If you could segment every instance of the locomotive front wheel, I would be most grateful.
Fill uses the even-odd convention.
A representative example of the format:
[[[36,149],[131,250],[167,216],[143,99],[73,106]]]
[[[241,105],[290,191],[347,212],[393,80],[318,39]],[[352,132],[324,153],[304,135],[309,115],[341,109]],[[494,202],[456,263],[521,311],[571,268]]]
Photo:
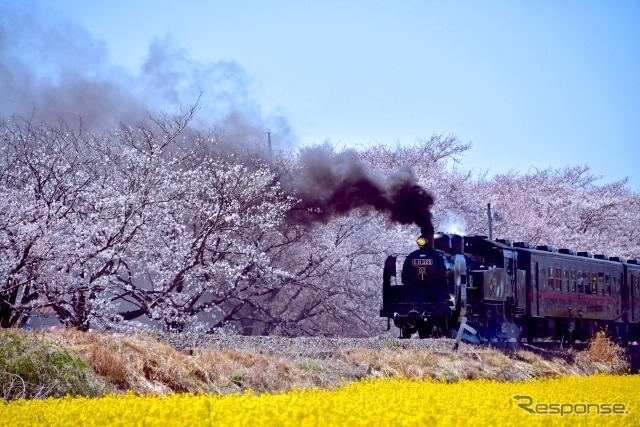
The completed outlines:
[[[405,339],[410,339],[412,334],[412,330],[409,328],[401,328],[400,331],[400,337],[398,338]]]
[[[431,337],[436,338],[441,338],[442,336],[442,334],[440,326],[436,325],[433,325],[431,328]]]
[[[431,325],[427,323],[418,328],[418,334],[420,339],[428,338],[431,337],[431,331],[432,333]]]

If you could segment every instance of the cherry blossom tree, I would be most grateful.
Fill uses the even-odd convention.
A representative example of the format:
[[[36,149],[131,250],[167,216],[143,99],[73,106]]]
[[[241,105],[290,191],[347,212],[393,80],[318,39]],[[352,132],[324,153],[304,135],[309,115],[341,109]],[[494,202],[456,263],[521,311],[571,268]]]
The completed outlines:
[[[82,130],[74,132],[62,120],[56,125],[35,124],[28,121],[15,119],[2,121],[0,127],[2,157],[0,165],[0,179],[2,183],[0,193],[2,215],[0,221],[0,322],[4,327],[20,324],[32,310],[42,305],[42,293],[38,283],[47,282],[46,265],[57,261],[53,249],[56,244],[56,237],[65,223],[73,214],[73,205],[91,182],[93,173],[88,169],[82,154]]]
[[[300,178],[311,165],[304,151],[272,153],[255,144],[230,142],[222,129],[194,130],[190,125],[197,111],[197,104],[174,115],[163,114],[98,135],[65,122],[37,123],[20,119],[0,120],[0,327],[18,326],[35,310],[51,308],[63,324],[85,330],[90,327],[123,328],[148,324],[172,331],[199,330],[209,332],[224,330],[253,334],[370,336],[379,333],[383,325],[379,317],[382,265],[387,254],[411,252],[422,227],[395,223],[378,198],[369,206],[355,192],[403,179],[421,186],[433,196],[432,214],[436,229],[447,230],[453,220],[463,223],[466,234],[487,234],[487,202],[500,217],[494,223],[494,236],[629,257],[640,257],[640,195],[627,189],[626,179],[602,185],[586,166],[507,173],[490,178],[462,169],[461,158],[471,146],[450,135],[436,135],[407,146],[377,146],[342,153],[327,145],[323,150],[356,170],[352,188],[342,188],[341,197],[353,195],[357,202],[341,201],[339,206],[323,212],[300,200],[321,200],[300,190]],[[315,182],[309,189],[324,191],[322,182]]]
[[[516,240],[523,240],[535,245],[549,244],[558,247],[564,247],[626,257],[636,257],[640,252],[640,242],[633,217],[637,221],[639,213],[637,207],[638,195],[626,189],[627,179],[599,185],[599,178],[593,175],[587,166],[571,166],[556,170],[535,170],[523,175],[513,171],[477,184],[472,192],[479,200],[475,203],[480,207],[474,214],[467,217],[471,229],[486,235],[487,223],[486,210],[481,208],[490,202],[493,209],[499,216],[499,221],[494,221],[494,236]]]
[[[225,313],[222,304],[249,288],[261,277],[260,284],[265,287],[270,278],[284,274],[264,260],[267,252],[260,244],[260,236],[270,233],[292,202],[280,193],[272,172],[265,166],[248,167],[213,154],[216,140],[191,139],[185,127],[188,120],[178,119],[171,121],[164,117],[151,124],[145,122],[102,137],[95,137],[85,132],[28,123],[4,122],[6,160],[2,167],[4,210],[2,229],[2,305],[3,325],[18,324],[33,308],[52,307],[63,324],[85,329],[92,323],[111,327],[116,322],[144,317],[160,321],[168,329],[180,329],[197,324],[224,323]],[[204,312],[211,312],[207,319],[201,319]]]

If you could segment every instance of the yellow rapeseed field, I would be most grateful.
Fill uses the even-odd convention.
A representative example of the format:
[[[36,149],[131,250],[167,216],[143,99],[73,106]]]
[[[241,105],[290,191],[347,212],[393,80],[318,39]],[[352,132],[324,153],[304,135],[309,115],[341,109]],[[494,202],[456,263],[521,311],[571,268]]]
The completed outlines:
[[[449,426],[550,426],[555,425],[640,426],[640,375],[597,375],[590,377],[569,377],[513,383],[503,383],[485,380],[463,381],[451,384],[441,382],[389,379],[353,383],[332,391],[318,389],[277,394],[256,394],[208,395],[178,394],[166,396],[113,395],[101,398],[71,398],[9,402],[0,405],[0,426],[22,427],[31,426],[251,426],[361,426],[365,425],[406,426],[438,425]]]

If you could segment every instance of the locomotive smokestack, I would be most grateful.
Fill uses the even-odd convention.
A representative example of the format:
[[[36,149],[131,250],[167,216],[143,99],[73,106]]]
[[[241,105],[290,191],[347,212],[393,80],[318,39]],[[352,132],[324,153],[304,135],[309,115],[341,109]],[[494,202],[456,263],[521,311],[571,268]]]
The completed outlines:
[[[302,222],[327,221],[337,215],[344,215],[355,209],[373,210],[386,214],[391,221],[403,224],[415,224],[420,227],[422,235],[428,239],[428,244],[432,247],[434,230],[430,209],[434,201],[432,196],[424,189],[417,184],[417,180],[408,166],[402,166],[386,177],[369,171],[361,161],[355,151],[336,153],[328,146],[305,149],[301,154],[300,161],[302,167],[298,173],[283,181],[283,187],[301,200],[301,205],[294,212],[297,220]]]

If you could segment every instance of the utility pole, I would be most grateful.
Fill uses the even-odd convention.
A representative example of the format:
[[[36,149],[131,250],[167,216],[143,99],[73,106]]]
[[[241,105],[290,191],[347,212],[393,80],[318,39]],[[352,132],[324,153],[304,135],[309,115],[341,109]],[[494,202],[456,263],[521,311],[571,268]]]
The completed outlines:
[[[271,131],[269,128],[267,131],[268,140],[268,144],[269,154],[271,154],[272,150],[271,135]]]
[[[489,202],[487,205],[488,225],[488,236],[490,241],[492,241],[493,240],[492,235],[492,222],[491,205]]]

